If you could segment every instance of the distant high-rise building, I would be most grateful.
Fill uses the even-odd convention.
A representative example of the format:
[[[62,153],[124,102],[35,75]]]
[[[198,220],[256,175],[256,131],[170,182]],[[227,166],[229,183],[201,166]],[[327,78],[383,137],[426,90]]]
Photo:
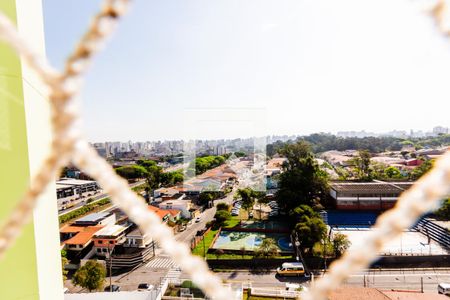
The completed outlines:
[[[449,132],[449,128],[444,127],[440,126],[437,126],[433,128],[433,133],[437,135],[442,134],[448,134]]]

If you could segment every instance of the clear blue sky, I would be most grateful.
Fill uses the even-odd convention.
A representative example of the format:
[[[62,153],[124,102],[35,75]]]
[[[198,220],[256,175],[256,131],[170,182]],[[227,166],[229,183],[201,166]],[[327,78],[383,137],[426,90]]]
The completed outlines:
[[[131,10],[120,25],[116,34],[96,60],[90,71],[81,97],[87,136],[91,141],[173,139],[193,136],[211,138],[269,134],[304,134],[323,131],[363,130],[379,132],[391,130],[430,129],[436,125],[450,126],[449,103],[450,42],[437,32],[430,18],[409,0],[313,0],[215,0],[167,0],[161,1],[135,0]],[[88,24],[90,16],[97,11],[101,1],[85,0],[43,0],[47,51],[49,60],[59,67]],[[223,108],[227,111],[225,119],[215,123],[208,119],[205,125],[187,129],[185,119],[194,108],[206,112]],[[250,114],[264,114],[265,127],[242,120],[232,120],[234,112],[243,109]]]

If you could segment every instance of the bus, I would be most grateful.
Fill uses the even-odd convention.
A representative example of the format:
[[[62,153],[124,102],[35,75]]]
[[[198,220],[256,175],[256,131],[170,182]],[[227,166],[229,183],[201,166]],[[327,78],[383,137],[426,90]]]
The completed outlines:
[[[287,263],[283,263],[281,267],[277,268],[276,273],[277,275],[282,276],[303,276],[305,273],[304,267],[302,263],[298,262],[285,262]]]

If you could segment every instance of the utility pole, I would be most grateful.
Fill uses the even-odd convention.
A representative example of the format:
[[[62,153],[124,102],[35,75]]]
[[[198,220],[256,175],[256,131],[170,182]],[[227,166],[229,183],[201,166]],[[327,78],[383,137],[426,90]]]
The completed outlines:
[[[203,236],[202,240],[203,246],[203,250],[204,258],[206,261],[206,256],[205,241],[205,236]]]
[[[305,262],[303,258],[300,250],[299,247],[301,244],[299,240],[297,232],[295,230],[295,241],[294,243],[296,247],[297,253],[297,258],[296,256],[297,261],[299,261],[299,257],[302,262],[305,270],[305,274],[311,275],[310,274],[310,272],[309,272]]]
[[[110,262],[109,265],[109,269],[110,285],[110,292],[112,292],[112,254],[114,250],[114,245],[113,245],[111,250],[110,245],[108,245],[108,253]]]

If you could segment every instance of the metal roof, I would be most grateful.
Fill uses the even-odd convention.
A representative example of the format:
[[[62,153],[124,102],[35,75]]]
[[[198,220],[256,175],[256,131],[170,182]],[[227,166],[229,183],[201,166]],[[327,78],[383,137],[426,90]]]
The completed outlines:
[[[109,212],[102,212],[100,213],[93,213],[83,217],[75,221],[75,223],[80,222],[98,222],[112,214]]]
[[[387,193],[395,193],[400,192],[406,190],[411,187],[415,183],[411,182],[344,182],[340,183],[334,182],[330,184],[332,189],[338,192],[351,192],[355,193],[362,192]]]

